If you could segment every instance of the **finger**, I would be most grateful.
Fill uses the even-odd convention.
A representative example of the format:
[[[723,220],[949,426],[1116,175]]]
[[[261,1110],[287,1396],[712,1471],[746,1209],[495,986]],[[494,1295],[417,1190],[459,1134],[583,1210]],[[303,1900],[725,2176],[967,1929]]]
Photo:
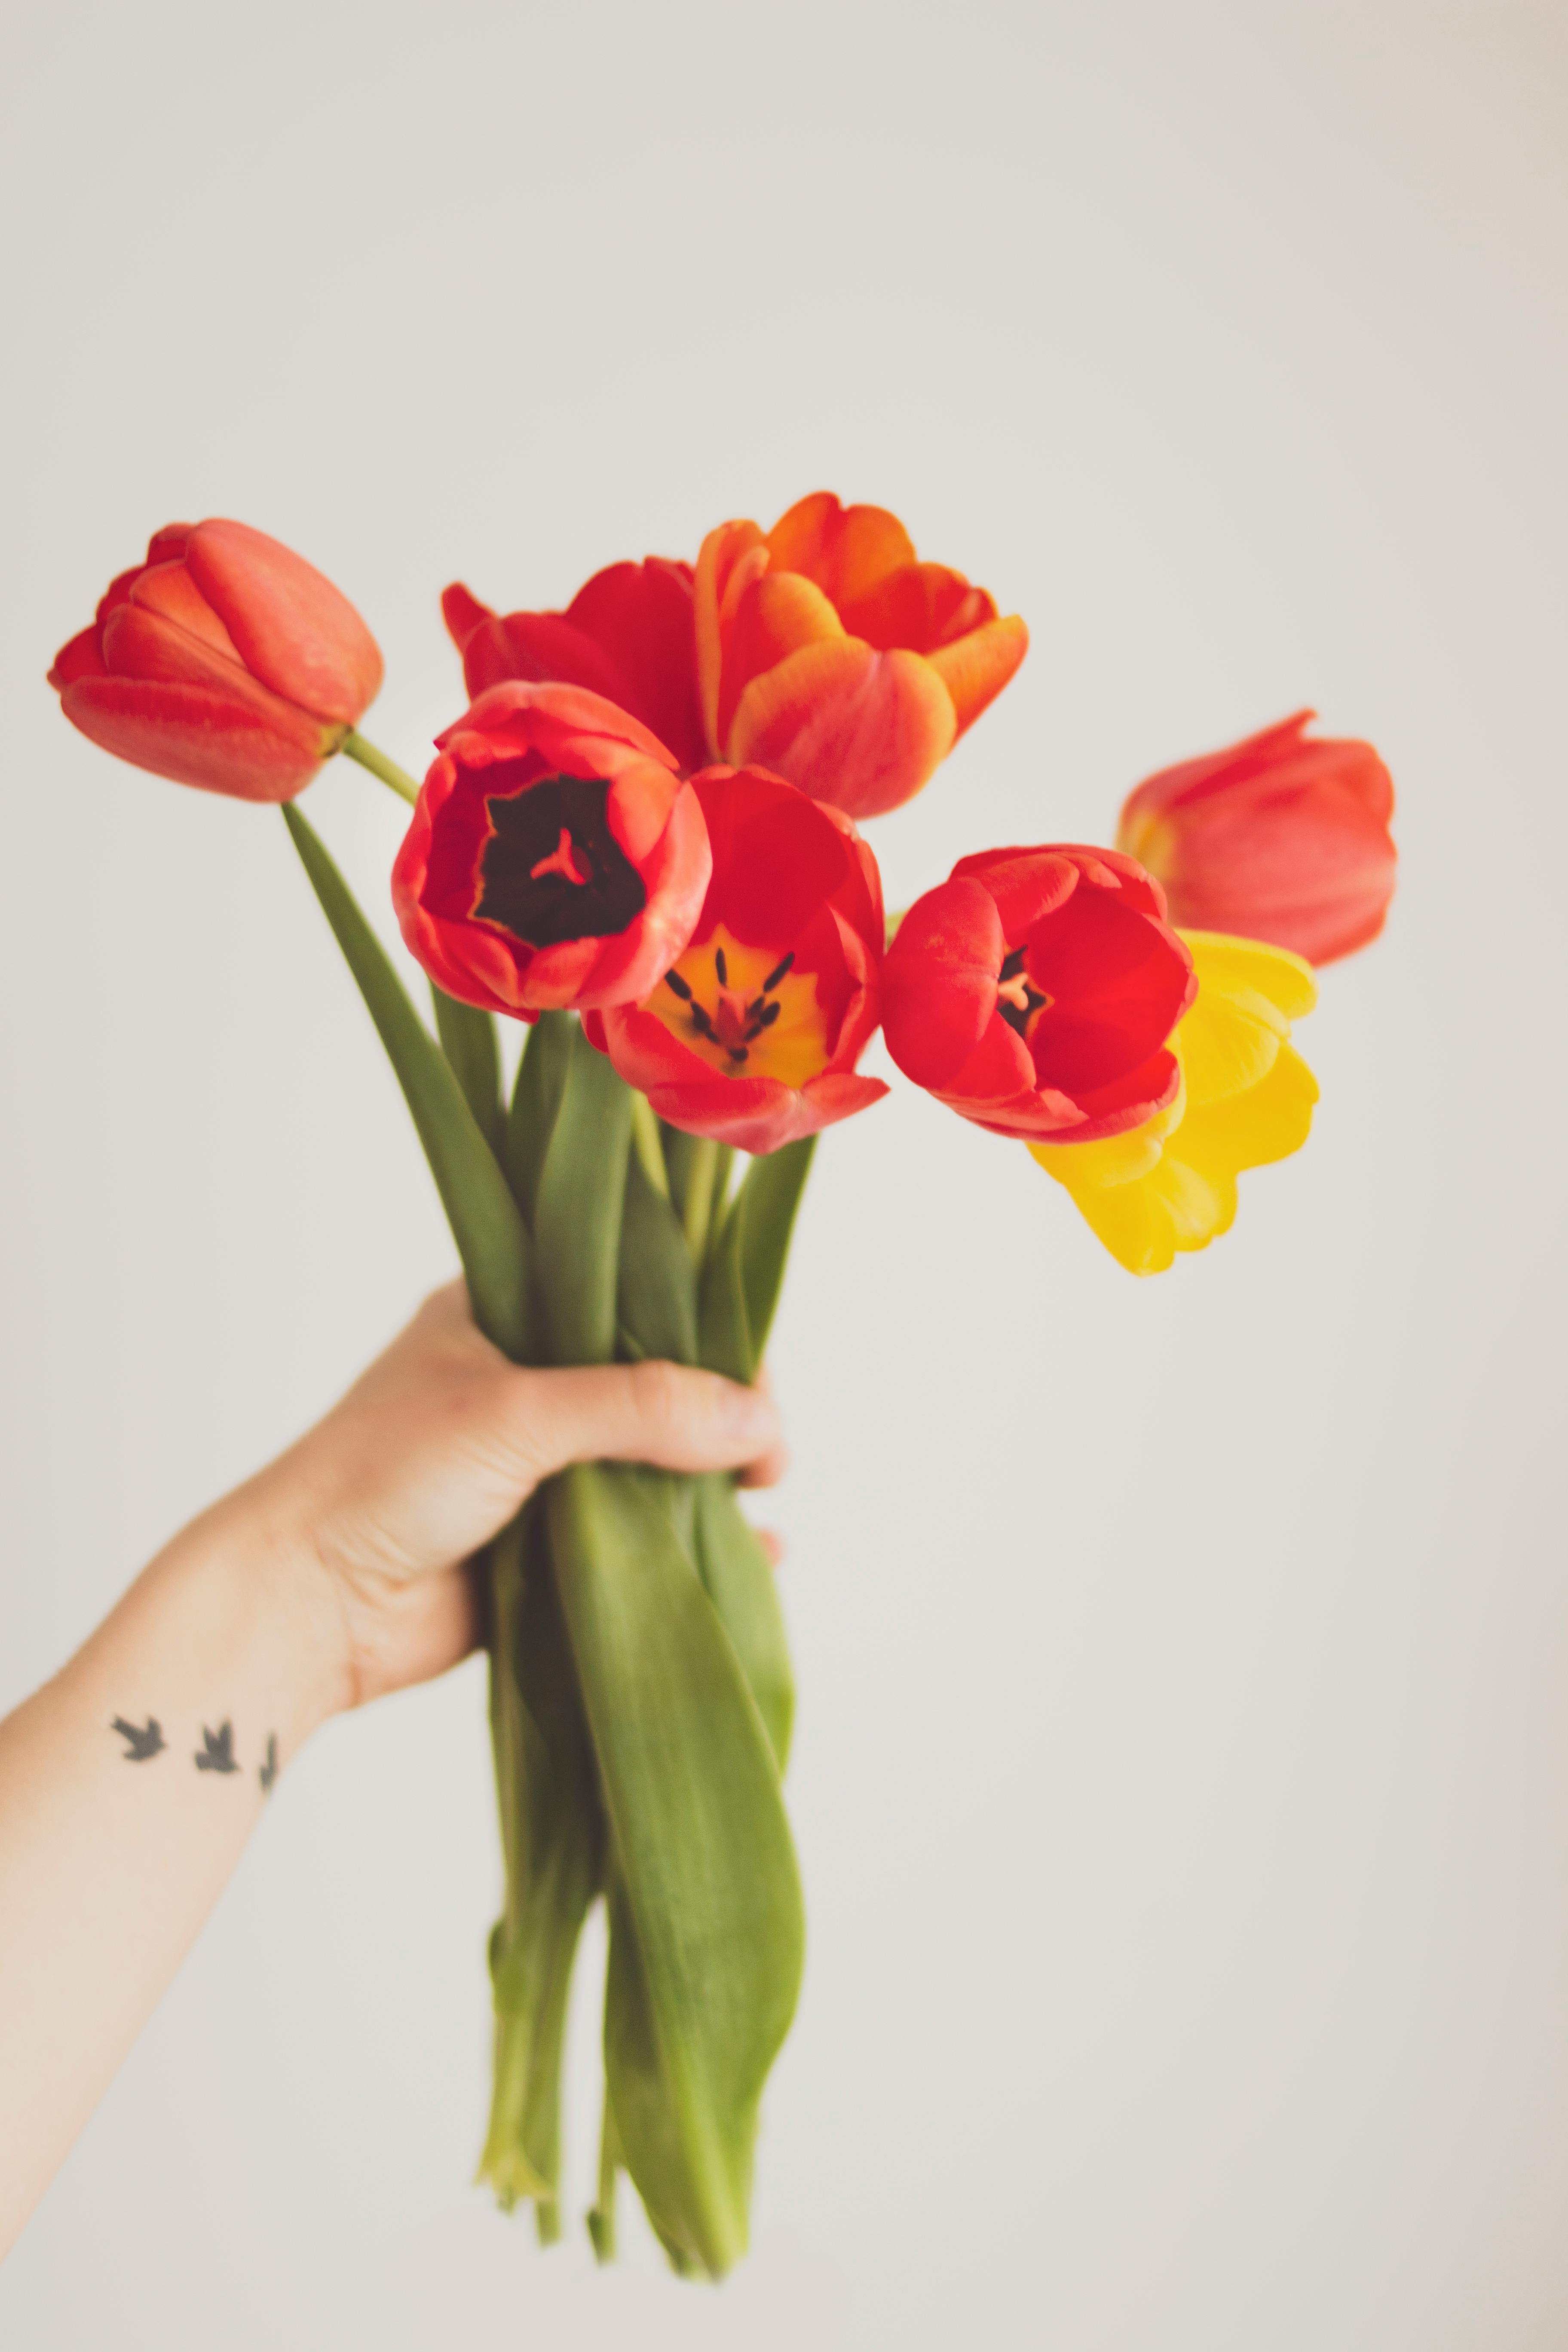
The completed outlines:
[[[759,1528],[754,1530],[763,1549],[773,1568],[776,1570],[780,1565],[785,1554],[786,1547],[783,1538],[774,1530]]]
[[[573,1462],[600,1459],[636,1461],[685,1473],[737,1468],[764,1458],[780,1445],[780,1420],[772,1398],[707,1371],[654,1360],[636,1365],[519,1371],[510,1385],[516,1442],[537,1476],[543,1477]]]
[[[780,1443],[770,1447],[753,1461],[743,1466],[738,1484],[746,1488],[768,1487],[777,1484],[786,1473],[789,1462],[788,1448]]]

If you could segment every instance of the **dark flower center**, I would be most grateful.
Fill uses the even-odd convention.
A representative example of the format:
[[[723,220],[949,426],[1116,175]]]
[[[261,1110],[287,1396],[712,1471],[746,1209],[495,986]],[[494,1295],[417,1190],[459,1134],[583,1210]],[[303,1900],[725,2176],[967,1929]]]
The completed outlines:
[[[1036,988],[1023,973],[1026,950],[1018,949],[1007,955],[1001,969],[997,1010],[1003,1019],[1027,1041],[1031,1024],[1036,1014],[1052,1000]]]
[[[480,858],[480,892],[473,915],[499,925],[537,950],[581,938],[609,936],[625,930],[647,905],[646,884],[611,831],[607,814],[608,782],[563,775],[543,778],[521,793],[488,799],[485,807],[494,833]]]

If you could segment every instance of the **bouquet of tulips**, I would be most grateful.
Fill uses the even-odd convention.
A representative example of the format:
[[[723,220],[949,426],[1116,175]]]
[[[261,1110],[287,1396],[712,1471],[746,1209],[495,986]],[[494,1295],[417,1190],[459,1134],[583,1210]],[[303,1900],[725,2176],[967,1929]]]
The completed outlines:
[[[277,803],[395,1071],[451,1224],[479,1326],[515,1360],[559,1365],[660,1359],[757,1378],[817,1132],[874,1105],[888,1088],[857,1066],[879,1026],[897,1068],[950,1109],[1028,1150],[1124,1267],[1153,1274],[1229,1227],[1239,1174],[1304,1142],[1317,1088],[1289,1034],[1313,1002],[1312,969],[1375,936],[1394,887],[1390,778],[1369,745],[1308,738],[1310,713],[1147,780],[1129,797],[1114,847],[1051,843],[979,849],[890,923],[862,824],[909,801],[1017,670],[1027,632],[956,570],[921,561],[892,514],[814,494],[766,532],[743,520],[710,531],[696,560],[615,563],[558,611],[498,614],[455,584],[441,600],[470,698],[418,785],[357,730],[383,677],[380,652],[356,611],[300,556],[248,527],[221,520],[160,530],[49,672],[68,718],[96,743],[144,770],[245,801]],[[584,1917],[601,1895],[609,1917],[600,2179],[589,2227],[601,2257],[614,2252],[617,2174],[628,2172],[677,2270],[719,2276],[744,2252],[759,2098],[795,2008],[804,1948],[801,1888],[782,1795],[793,1708],[790,1661],[769,1566],[728,1479],[590,1464],[552,1479],[489,1549],[491,1712],[506,1894],[489,1950],[496,2023],[493,2098],[480,2169],[504,2205],[532,2200],[542,2240],[560,2234],[561,2047]],[[414,804],[391,887],[403,940],[433,982],[433,1034],[296,799],[324,761],[352,757]],[[515,1080],[504,1095],[495,1015],[524,1025]]]

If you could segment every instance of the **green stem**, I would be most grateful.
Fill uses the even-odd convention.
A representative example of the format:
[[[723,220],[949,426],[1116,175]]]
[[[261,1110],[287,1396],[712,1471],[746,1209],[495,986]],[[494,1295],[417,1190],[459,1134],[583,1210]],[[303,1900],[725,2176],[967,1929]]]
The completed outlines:
[[[417,802],[419,787],[416,780],[355,730],[351,729],[340,747],[342,753],[355,761],[375,775],[404,800],[412,804]]]
[[[699,1138],[692,1151],[685,1201],[684,1231],[694,1265],[701,1266],[708,1237],[719,1151],[718,1142],[710,1138]]]
[[[643,1172],[654,1191],[664,1200],[669,1199],[669,1185],[658,1119],[647,1097],[639,1092],[635,1094],[632,1109],[632,1133],[633,1146]]]

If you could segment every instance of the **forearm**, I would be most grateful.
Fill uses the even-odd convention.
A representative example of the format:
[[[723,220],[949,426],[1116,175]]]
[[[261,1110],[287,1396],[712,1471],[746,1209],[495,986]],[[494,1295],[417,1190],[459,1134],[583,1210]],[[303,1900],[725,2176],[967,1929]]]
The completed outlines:
[[[0,2254],[15,2237],[175,1972],[231,1872],[279,1771],[339,1697],[331,1593],[309,1562],[267,1537],[237,1496],[185,1530],[142,1575],[103,1625],[55,1678],[0,1725]]]

